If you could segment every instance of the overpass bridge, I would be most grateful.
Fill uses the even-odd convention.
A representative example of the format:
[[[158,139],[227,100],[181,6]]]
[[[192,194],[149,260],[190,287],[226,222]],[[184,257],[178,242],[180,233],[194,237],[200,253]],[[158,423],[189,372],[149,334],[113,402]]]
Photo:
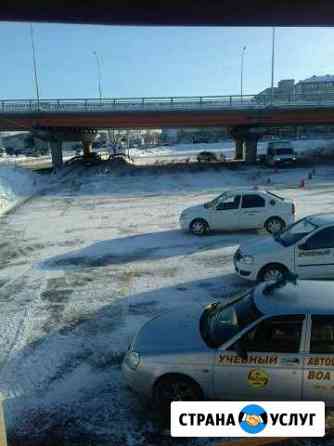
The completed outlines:
[[[323,94],[291,95],[260,96],[252,95],[238,96],[234,95],[222,96],[176,97],[138,98],[70,99],[27,100],[0,100],[0,131],[21,130],[32,130],[37,137],[50,141],[54,166],[62,165],[62,140],[79,140],[83,142],[85,156],[89,156],[92,142],[95,137],[97,129],[109,128],[116,129],[134,129],[224,126],[228,128],[236,143],[236,158],[243,158],[250,163],[256,160],[257,141],[266,131],[267,127],[293,125],[301,125],[334,124],[334,92],[324,98]]]

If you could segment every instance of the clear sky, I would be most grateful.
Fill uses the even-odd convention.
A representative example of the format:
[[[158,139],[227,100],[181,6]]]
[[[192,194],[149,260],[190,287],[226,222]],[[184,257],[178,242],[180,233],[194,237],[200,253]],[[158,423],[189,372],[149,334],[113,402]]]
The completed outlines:
[[[240,94],[240,64],[242,47],[246,45],[244,76],[244,93],[253,94],[270,85],[271,73],[271,28],[227,28],[189,27],[185,28],[167,27],[127,27],[48,24],[36,23],[34,27],[40,94],[42,98],[69,98],[98,97],[96,60],[92,52],[97,51],[101,60],[103,97],[170,96]],[[286,78],[304,79],[314,74],[334,74],[334,28],[276,28],[276,51],[275,80]],[[0,23],[1,72],[0,97],[9,99],[34,98],[35,94],[29,23]]]

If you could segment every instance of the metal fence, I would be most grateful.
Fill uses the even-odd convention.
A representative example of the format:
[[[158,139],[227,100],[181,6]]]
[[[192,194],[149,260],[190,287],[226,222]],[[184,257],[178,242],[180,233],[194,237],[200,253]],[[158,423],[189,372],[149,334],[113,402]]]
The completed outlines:
[[[176,97],[125,98],[81,99],[65,99],[15,100],[4,100],[0,101],[0,113],[23,113],[46,112],[63,113],[80,112],[84,113],[101,112],[170,111],[184,111],[227,110],[234,109],[238,110],[247,109],[261,109],[269,107],[279,108],[296,107],[304,108],[309,107],[334,107],[334,91],[325,95],[316,93],[312,94],[276,94],[272,97],[271,95],[248,95],[242,96],[238,95],[220,96]]]

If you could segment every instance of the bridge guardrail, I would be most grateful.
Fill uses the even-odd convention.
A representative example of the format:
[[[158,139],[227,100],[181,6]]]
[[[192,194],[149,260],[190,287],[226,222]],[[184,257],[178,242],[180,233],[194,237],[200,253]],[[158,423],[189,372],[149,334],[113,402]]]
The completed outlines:
[[[199,111],[221,109],[245,109],[250,108],[261,109],[269,107],[305,107],[315,106],[326,107],[334,105],[334,91],[325,96],[322,94],[277,95],[250,95],[240,96],[236,95],[222,96],[170,97],[132,98],[110,98],[96,99],[92,98],[74,99],[57,99],[23,100],[4,100],[0,101],[0,113],[13,113],[52,112],[56,113],[83,112],[89,113],[94,112],[151,111]]]

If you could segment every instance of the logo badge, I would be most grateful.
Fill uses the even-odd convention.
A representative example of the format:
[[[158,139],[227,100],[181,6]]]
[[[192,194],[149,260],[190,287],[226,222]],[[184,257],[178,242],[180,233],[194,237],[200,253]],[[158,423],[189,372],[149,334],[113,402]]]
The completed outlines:
[[[249,385],[255,388],[262,388],[266,386],[268,384],[269,380],[269,376],[266,371],[259,369],[251,369],[248,375],[248,381]]]
[[[246,406],[240,411],[239,418],[239,423],[241,428],[246,432],[250,434],[256,434],[264,430],[267,424],[268,420],[268,416],[265,410],[260,406],[255,404],[251,404]]]

